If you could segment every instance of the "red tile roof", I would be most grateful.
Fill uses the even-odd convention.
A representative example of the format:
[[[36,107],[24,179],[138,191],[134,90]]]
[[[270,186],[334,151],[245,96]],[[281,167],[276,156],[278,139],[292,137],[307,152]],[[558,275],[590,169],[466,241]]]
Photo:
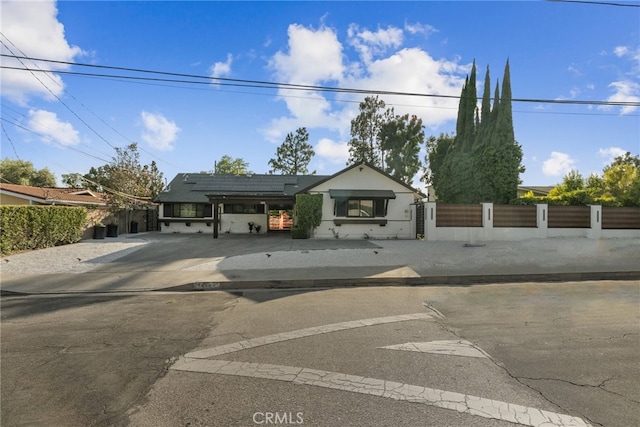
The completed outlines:
[[[72,188],[34,187],[14,184],[0,183],[0,190],[4,193],[13,193],[12,195],[19,197],[20,195],[29,197],[35,199],[38,203],[49,204],[84,205],[105,205],[105,193],[96,192],[86,189]]]

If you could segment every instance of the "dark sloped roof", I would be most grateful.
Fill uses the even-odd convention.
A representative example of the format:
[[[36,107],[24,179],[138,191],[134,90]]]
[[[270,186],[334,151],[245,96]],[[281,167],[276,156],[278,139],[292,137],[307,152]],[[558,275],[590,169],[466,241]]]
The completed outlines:
[[[189,174],[178,174],[171,182],[168,188],[156,198],[156,202],[174,202],[209,203],[208,195],[231,196],[254,196],[258,197],[281,196],[292,196],[304,188],[327,177],[320,175],[280,175],[262,174],[238,175],[187,173]]]

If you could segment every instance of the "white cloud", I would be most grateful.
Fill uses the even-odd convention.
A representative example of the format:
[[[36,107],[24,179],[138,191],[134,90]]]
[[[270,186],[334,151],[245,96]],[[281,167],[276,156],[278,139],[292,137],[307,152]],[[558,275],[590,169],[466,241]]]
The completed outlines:
[[[77,46],[70,46],[65,38],[64,26],[57,20],[57,9],[55,1],[3,1],[1,19],[3,38],[2,53],[19,55],[63,61],[73,61],[75,57],[85,53]],[[23,71],[2,69],[0,73],[1,85],[0,93],[15,102],[24,105],[30,96],[40,96],[49,99],[52,95],[31,73]],[[69,66],[63,64],[37,63],[23,60],[24,66],[17,60],[4,57],[2,61],[5,66],[25,67],[24,65],[52,71],[69,69]],[[63,92],[63,82],[59,75],[38,73],[38,77],[54,94],[59,95]]]
[[[387,52],[388,48],[397,48],[402,45],[404,36],[403,31],[398,28],[390,26],[386,29],[379,28],[377,31],[373,32],[367,29],[360,30],[357,24],[351,24],[348,29],[349,42],[358,52],[362,61],[366,64],[370,63],[375,56],[379,56]]]
[[[405,22],[404,29],[409,33],[414,35],[417,34],[423,34],[427,36],[438,31],[435,27],[427,24],[422,24],[417,22],[412,24]]]
[[[464,79],[463,74],[468,71],[465,66],[461,66],[456,62],[445,60],[436,60],[429,53],[417,48],[405,48],[388,57],[373,62],[367,67],[368,74],[365,78],[351,77],[345,78],[345,86],[360,88],[373,88],[383,90],[440,95],[459,95]],[[453,99],[430,97],[404,96],[382,96],[387,104],[396,104],[395,111],[400,114],[409,113],[422,117],[424,126],[434,128],[449,120],[455,119],[457,115],[458,101]]]
[[[142,111],[141,116],[144,128],[142,135],[142,139],[153,148],[163,151],[168,151],[173,149],[173,143],[175,142],[178,133],[181,129],[174,122],[167,119],[161,114],[156,114]]]
[[[325,85],[330,81],[335,81],[338,86],[360,89],[372,89],[443,95],[458,95],[464,81],[464,75],[470,71],[470,64],[459,65],[459,57],[452,60],[434,58],[426,51],[416,48],[402,49],[402,30],[391,27],[374,32],[363,30],[353,25],[349,27],[349,41],[376,48],[378,57],[370,62],[359,59],[350,62],[343,52],[343,46],[335,30],[324,27],[314,29],[295,24],[290,26],[288,31],[289,37],[288,50],[278,52],[268,61],[275,79],[282,82],[315,85]],[[365,95],[345,94],[335,95],[335,101],[328,98],[321,92],[280,90],[279,94],[288,107],[289,115],[274,119],[264,131],[268,140],[280,143],[283,136],[300,126],[309,128],[323,127],[339,133],[342,140],[349,134],[350,120],[358,114],[358,104]],[[385,96],[380,97],[388,104],[393,105],[397,114],[412,113],[421,117],[425,126],[435,128],[456,117],[458,104],[455,99],[407,96]],[[392,51],[383,54],[384,50]]]
[[[567,70],[571,73],[576,76],[582,76],[583,74],[574,64],[570,64]]]
[[[549,176],[560,176],[565,174],[574,168],[575,162],[568,154],[559,152],[553,151],[548,159],[543,162],[542,168],[544,175]]]
[[[228,76],[231,72],[231,67],[233,59],[233,56],[229,53],[225,62],[216,62],[211,68],[211,77],[214,78]]]
[[[311,84],[340,79],[344,69],[342,61],[342,46],[338,39],[335,30],[325,27],[316,30],[296,24],[291,24],[288,29],[289,42],[288,53],[278,51],[268,64],[275,72],[279,80],[299,84]]]
[[[608,86],[614,89],[615,93],[608,98],[607,101],[612,102],[627,102],[640,103],[640,85],[636,82],[628,80],[618,81],[613,82]],[[622,115],[630,114],[639,108],[636,106],[622,106],[620,113]],[[599,109],[606,110],[610,110],[614,106],[600,106]]]
[[[629,52],[629,48],[626,46],[618,46],[614,48],[614,51],[613,51],[616,56],[621,57],[627,55]]]
[[[48,143],[57,143],[64,146],[69,146],[79,144],[79,134],[70,123],[59,120],[56,113],[43,110],[30,110],[29,115],[28,128],[40,135],[41,139]]]
[[[331,163],[345,165],[349,157],[349,148],[346,142],[342,143],[333,141],[327,138],[321,138],[314,148],[316,155],[321,158],[325,159]]]
[[[604,159],[604,164],[610,164],[615,158],[619,156],[623,156],[627,151],[621,148],[617,147],[608,147],[606,148],[600,148],[598,151],[599,156]]]

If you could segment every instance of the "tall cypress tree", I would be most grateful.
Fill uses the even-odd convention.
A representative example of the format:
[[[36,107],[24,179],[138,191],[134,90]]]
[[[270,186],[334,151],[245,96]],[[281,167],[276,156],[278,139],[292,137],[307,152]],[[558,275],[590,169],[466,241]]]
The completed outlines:
[[[446,151],[441,161],[429,163],[432,169],[433,183],[439,200],[446,203],[474,203],[483,202],[506,203],[516,197],[519,174],[523,172],[521,147],[515,140],[512,111],[512,101],[509,60],[506,64],[502,84],[502,96],[500,96],[500,82],[496,83],[493,107],[491,107],[489,66],[486,72],[481,108],[479,113],[477,107],[475,60],[470,74],[462,89],[456,126],[456,134],[453,144],[443,144],[443,147],[435,146],[430,150],[441,156]]]
[[[463,113],[465,115],[464,124],[464,134],[462,138],[462,147],[466,153],[471,150],[475,141],[476,133],[476,121],[475,119],[477,107],[476,71],[475,59],[474,61],[465,94],[466,102],[465,109]]]
[[[490,131],[488,138],[489,143],[485,145],[479,158],[479,168],[483,173],[485,189],[483,194],[487,201],[504,204],[517,196],[517,187],[520,181],[519,174],[525,170],[521,165],[522,157],[522,149],[515,139],[512,111],[512,101],[509,64],[507,60],[502,83],[502,93],[498,102],[498,86],[496,86],[496,96],[494,102],[494,106],[491,117],[492,121],[489,127]]]

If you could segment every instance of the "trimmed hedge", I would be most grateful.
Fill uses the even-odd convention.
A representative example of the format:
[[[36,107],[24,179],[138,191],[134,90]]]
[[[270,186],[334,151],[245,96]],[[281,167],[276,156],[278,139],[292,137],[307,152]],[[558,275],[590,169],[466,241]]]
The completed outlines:
[[[593,197],[584,190],[577,190],[558,196],[524,196],[511,200],[509,204],[514,205],[529,205],[542,204],[566,206],[576,206],[599,205],[610,207],[620,207],[626,205],[610,197]],[[635,206],[639,204],[629,204],[629,206]]]
[[[87,210],[83,207],[45,206],[0,206],[0,253],[4,255],[19,251],[32,250],[72,243],[80,241],[87,223]]]

